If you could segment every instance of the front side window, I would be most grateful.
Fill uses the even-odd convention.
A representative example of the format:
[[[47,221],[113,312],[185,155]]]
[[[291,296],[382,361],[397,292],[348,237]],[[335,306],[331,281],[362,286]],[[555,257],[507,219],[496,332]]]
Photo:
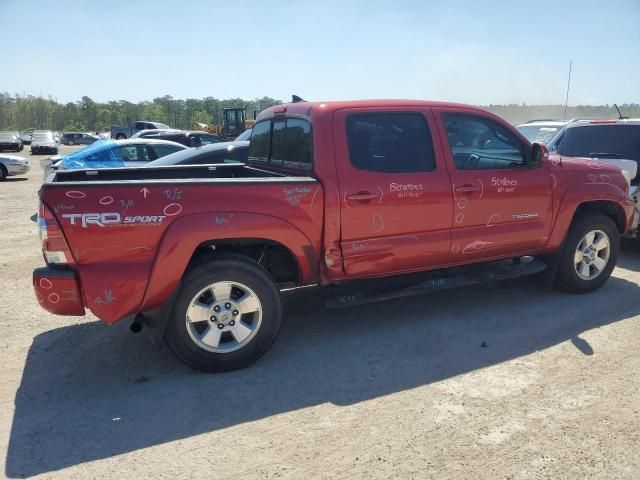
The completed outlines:
[[[144,145],[131,145],[129,146],[124,146],[119,148],[118,156],[125,162],[146,162],[150,161],[148,153]]]
[[[356,169],[386,173],[427,172],[435,170],[434,152],[431,135],[424,116],[419,113],[382,112],[378,113],[355,114],[349,115],[346,120],[346,130],[350,162]]]
[[[503,169],[526,166],[527,162],[524,152],[524,147],[516,136],[498,123],[483,117],[464,114],[454,114],[444,113],[443,118],[450,151],[457,168],[461,170],[472,170]]]

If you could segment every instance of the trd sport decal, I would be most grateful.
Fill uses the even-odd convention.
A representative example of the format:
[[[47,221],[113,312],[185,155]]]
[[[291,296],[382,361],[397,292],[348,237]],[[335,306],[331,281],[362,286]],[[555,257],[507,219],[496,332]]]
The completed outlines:
[[[87,213],[63,214],[62,217],[69,219],[71,225],[76,225],[81,224],[82,228],[86,228],[90,225],[97,225],[103,228],[105,225],[118,224],[161,224],[166,217],[165,215],[125,216],[124,217],[119,213],[113,212],[111,213]]]

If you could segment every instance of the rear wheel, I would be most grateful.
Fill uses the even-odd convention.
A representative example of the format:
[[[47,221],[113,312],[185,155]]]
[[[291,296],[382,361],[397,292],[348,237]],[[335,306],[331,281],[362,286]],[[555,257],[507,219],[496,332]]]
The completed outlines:
[[[122,140],[128,138],[123,134],[119,134],[116,136],[116,140]]]
[[[241,256],[231,255],[213,260],[187,273],[177,296],[165,335],[166,343],[179,359],[196,369],[212,372],[221,372],[242,368],[255,362],[269,349],[279,332],[281,321],[281,304],[279,292],[270,274],[253,260]]]
[[[601,214],[589,215],[583,214],[575,219],[566,238],[565,247],[561,258],[555,283],[558,288],[573,293],[586,293],[597,289],[609,278],[616,264],[620,246],[620,236],[617,227],[611,218]]]

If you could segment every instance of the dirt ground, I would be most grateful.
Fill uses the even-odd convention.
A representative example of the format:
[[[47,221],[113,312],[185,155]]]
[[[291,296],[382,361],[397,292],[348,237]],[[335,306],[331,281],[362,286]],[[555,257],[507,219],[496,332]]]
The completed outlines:
[[[192,371],[139,335],[130,333],[126,324],[109,328],[94,317],[57,317],[40,309],[31,288],[31,271],[43,263],[34,217],[42,174],[38,156],[31,156],[32,170],[27,177],[14,177],[0,184],[0,332],[0,443],[5,474],[10,477],[97,478],[272,478],[301,479],[329,478],[540,479],[638,479],[640,470],[640,241],[625,241],[619,266],[605,286],[593,295],[573,296],[546,289],[528,279],[393,301],[338,311],[324,311],[313,290],[287,294],[284,327],[273,349],[252,368],[214,376]]]

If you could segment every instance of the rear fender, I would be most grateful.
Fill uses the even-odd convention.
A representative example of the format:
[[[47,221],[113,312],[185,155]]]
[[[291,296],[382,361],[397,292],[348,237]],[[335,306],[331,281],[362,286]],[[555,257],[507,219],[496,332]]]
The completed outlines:
[[[310,283],[317,279],[319,263],[317,252],[320,245],[315,245],[298,228],[286,221],[269,215],[239,212],[210,212],[190,215],[175,220],[165,233],[158,249],[156,258],[150,275],[146,292],[139,311],[145,311],[157,308],[169,299],[176,289],[193,254],[199,245],[217,240],[226,240],[261,239],[278,243],[286,247],[296,260],[301,284]]]

